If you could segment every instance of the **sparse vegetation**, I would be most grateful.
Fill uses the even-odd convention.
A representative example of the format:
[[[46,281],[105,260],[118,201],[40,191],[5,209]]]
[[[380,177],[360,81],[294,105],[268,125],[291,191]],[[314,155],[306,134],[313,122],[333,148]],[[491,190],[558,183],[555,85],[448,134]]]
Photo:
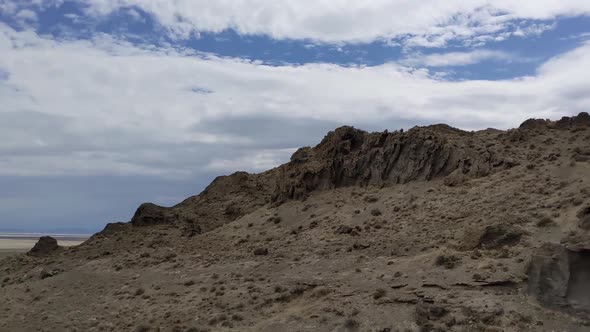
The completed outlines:
[[[377,300],[385,296],[388,293],[383,289],[377,289],[373,294],[373,299]]]
[[[554,226],[555,224],[554,220],[547,216],[543,216],[537,221],[536,225],[539,227],[545,227]]]
[[[372,209],[370,213],[371,213],[372,216],[378,216],[382,215],[382,212],[377,208],[373,208],[375,209]]]
[[[269,218],[268,217],[268,222],[273,222],[271,223],[277,224],[281,222],[282,220],[282,218],[278,216],[273,216]]]
[[[349,318],[345,320],[343,325],[346,329],[351,330],[357,329],[360,325],[360,324],[357,320],[352,318]]]
[[[447,269],[453,269],[459,265],[461,260],[460,259],[460,258],[454,255],[448,254],[443,254],[436,257],[435,263],[437,266],[441,266]]]
[[[141,325],[136,327],[135,332],[148,332],[152,330],[150,326],[146,325]]]

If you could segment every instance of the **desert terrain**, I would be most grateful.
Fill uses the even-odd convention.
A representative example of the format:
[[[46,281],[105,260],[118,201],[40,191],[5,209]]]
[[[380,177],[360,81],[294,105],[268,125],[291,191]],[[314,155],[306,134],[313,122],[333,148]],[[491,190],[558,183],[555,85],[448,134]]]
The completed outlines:
[[[300,148],[286,164],[259,174],[238,173],[217,178],[203,192],[169,208],[147,203],[139,207],[130,223],[113,223],[78,246],[66,247],[46,239],[32,252],[3,258],[0,264],[0,331],[437,331],[590,331],[590,115],[584,113],[555,121],[530,119],[515,129],[504,131],[493,129],[469,132],[442,125],[417,127],[404,131],[369,133],[346,126],[329,133],[316,147]]]
[[[39,237],[32,234],[28,234],[0,233],[0,257],[2,257],[26,252],[33,248],[35,244],[39,239]],[[57,240],[60,246],[69,247],[78,245],[84,242],[88,237],[84,235],[54,235],[53,237]]]

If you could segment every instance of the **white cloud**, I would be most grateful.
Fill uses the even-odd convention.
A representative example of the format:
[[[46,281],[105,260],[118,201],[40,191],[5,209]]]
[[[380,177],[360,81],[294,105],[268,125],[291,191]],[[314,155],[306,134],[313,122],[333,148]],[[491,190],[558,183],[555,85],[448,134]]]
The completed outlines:
[[[253,154],[241,156],[233,159],[212,159],[207,166],[208,169],[218,172],[229,172],[246,169],[258,172],[264,171],[276,166],[289,159],[289,158],[297,149],[291,149],[261,150]]]
[[[309,39],[321,42],[337,43],[342,42],[365,42],[401,38],[404,45],[411,46],[442,47],[452,40],[462,41],[467,44],[504,38],[508,33],[520,36],[534,35],[551,28],[551,24],[523,22],[521,20],[549,20],[564,16],[590,15],[590,2],[577,0],[493,0],[447,0],[443,1],[435,0],[409,1],[405,0],[370,0],[360,1],[338,0],[288,0],[284,1],[268,0],[150,0],[81,0],[89,6],[88,13],[97,16],[106,15],[123,7],[136,6],[151,14],[174,35],[186,39],[194,30],[216,32],[232,28],[243,34],[265,34],[277,39]]]
[[[35,22],[37,21],[37,15],[34,11],[27,9],[22,9],[24,10],[20,10],[16,15],[17,18],[24,21]]]
[[[578,33],[567,36],[560,38],[563,40],[583,40],[590,39],[590,32],[585,32],[581,33]]]
[[[400,61],[401,64],[412,66],[441,67],[450,66],[463,66],[475,64],[484,61],[491,60],[509,62],[513,61],[515,57],[503,51],[481,50],[476,50],[469,52],[451,52],[442,54],[438,53],[426,55],[419,54],[408,57]]]
[[[16,12],[17,8],[18,8],[16,3],[12,1],[6,0],[0,0],[0,13],[4,14],[5,15],[12,15]]]
[[[135,10],[133,9],[128,9],[127,11],[127,15],[128,15],[134,20],[140,22],[145,22],[145,19],[141,16],[142,15]]]
[[[229,118],[251,117],[283,119],[285,124],[302,120],[311,127],[314,123],[335,121],[353,125],[398,128],[400,123],[424,123],[443,122],[463,128],[511,127],[530,117],[553,118],[588,110],[590,105],[590,77],[581,69],[590,67],[590,43],[542,64],[534,76],[502,81],[472,81],[450,82],[434,76],[424,69],[417,70],[392,63],[373,67],[344,67],[328,64],[291,65],[274,67],[244,60],[195,55],[170,49],[143,49],[108,38],[100,38],[89,41],[55,41],[42,38],[31,32],[18,32],[0,24],[0,67],[11,73],[0,85],[0,175],[79,174],[146,174],[178,177],[205,171],[234,169],[257,170],[271,166],[287,158],[288,150],[299,146],[287,142],[271,149],[265,147],[277,137],[260,137],[235,130],[221,130],[213,126]],[[316,134],[306,136],[305,142],[312,145],[325,133],[318,130]],[[193,93],[194,86],[212,93]]]
[[[556,25],[557,24],[554,23],[550,24],[533,24],[526,26],[521,27],[519,26],[513,33],[513,35],[521,37],[530,36],[538,36],[542,34],[542,33],[546,31],[555,29]]]

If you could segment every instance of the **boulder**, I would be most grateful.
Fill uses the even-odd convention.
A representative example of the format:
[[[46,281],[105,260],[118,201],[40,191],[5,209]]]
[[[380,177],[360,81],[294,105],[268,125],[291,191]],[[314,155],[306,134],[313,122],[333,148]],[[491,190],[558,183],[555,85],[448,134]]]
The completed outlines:
[[[28,253],[29,255],[34,256],[42,256],[47,255],[59,249],[58,243],[56,239],[52,237],[48,236],[42,236],[34,246]]]
[[[548,243],[535,250],[532,256],[528,269],[528,292],[536,298],[541,305],[552,307],[562,307],[566,305],[566,299],[568,283],[570,276],[568,250],[561,245]]]

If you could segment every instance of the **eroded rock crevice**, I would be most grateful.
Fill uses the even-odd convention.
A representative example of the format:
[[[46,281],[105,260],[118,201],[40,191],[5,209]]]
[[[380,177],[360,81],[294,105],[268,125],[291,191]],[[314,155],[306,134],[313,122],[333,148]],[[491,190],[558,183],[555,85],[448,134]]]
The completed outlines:
[[[536,250],[532,258],[528,273],[528,290],[542,305],[552,309],[559,310],[588,318],[590,314],[590,251],[586,250],[574,251],[557,244],[546,244]]]
[[[574,309],[582,310],[586,312],[590,313],[590,251],[584,250],[579,252],[569,251],[569,274],[570,276],[567,289],[566,296],[567,301],[571,304]]]

